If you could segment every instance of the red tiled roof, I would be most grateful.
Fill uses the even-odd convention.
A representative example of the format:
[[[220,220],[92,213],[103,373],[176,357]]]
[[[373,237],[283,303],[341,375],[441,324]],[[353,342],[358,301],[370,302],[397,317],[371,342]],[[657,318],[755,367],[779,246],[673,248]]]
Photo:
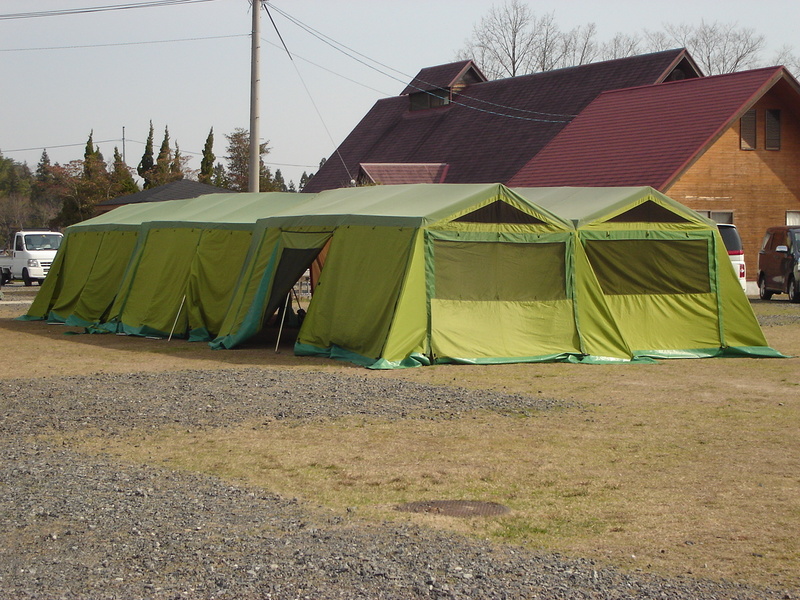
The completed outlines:
[[[662,190],[677,177],[760,97],[779,80],[789,76],[781,66],[724,75],[672,82],[664,84],[605,92],[593,102],[510,180],[509,185],[523,187],[557,186],[650,186]]]
[[[579,112],[605,90],[661,83],[680,63],[691,71],[692,63],[685,50],[678,49],[518,77],[473,84],[454,96],[451,105],[411,112],[408,95],[379,100],[303,190],[310,193],[348,185],[357,176],[360,163],[448,163],[445,183],[480,183],[507,182]]]
[[[370,182],[385,185],[396,185],[420,183],[439,183],[443,182],[448,169],[448,165],[439,163],[428,164],[420,163],[397,163],[393,164],[383,163],[361,163],[361,172]]]

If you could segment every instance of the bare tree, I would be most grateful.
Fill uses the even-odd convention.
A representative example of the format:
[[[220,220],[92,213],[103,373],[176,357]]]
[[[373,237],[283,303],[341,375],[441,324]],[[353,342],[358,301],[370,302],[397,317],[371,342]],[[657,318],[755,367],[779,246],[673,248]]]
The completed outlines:
[[[509,77],[591,62],[598,56],[598,47],[595,41],[596,27],[592,24],[565,32],[560,29],[552,12],[539,17],[525,4],[518,0],[510,0],[498,7],[493,6],[485,17],[473,27],[473,33],[457,56],[461,59],[472,58],[479,64],[483,72],[491,79]]]
[[[709,75],[730,73],[756,67],[760,61],[759,55],[765,44],[765,36],[757,34],[751,28],[737,28],[737,23],[702,22],[696,26],[684,24],[674,25],[668,24],[664,26],[666,33],[678,46],[687,48],[702,70]]]
[[[489,12],[473,29],[473,34],[460,54],[469,55],[477,61],[486,75],[491,79],[506,77],[512,77],[529,72],[536,48],[536,43],[532,25],[535,17],[529,7],[518,0],[512,0],[499,7],[492,6]]]
[[[609,60],[628,57],[642,53],[642,40],[637,34],[631,34],[617,33],[610,41],[603,44],[601,54],[602,60]]]
[[[683,47],[688,50],[706,75],[728,73],[757,67],[763,64],[760,55],[765,45],[765,37],[748,28],[740,28],[737,24],[701,21],[699,25],[679,24],[665,24],[661,30],[638,33],[618,33],[610,40],[600,45],[596,40],[596,28],[593,23],[565,32],[560,29],[552,12],[539,17],[521,0],[507,0],[502,6],[491,8],[486,16],[474,26],[472,35],[458,54],[459,59],[473,58],[490,80],[584,64],[598,59],[607,60]],[[773,64],[783,64],[795,71],[800,70],[800,60],[789,46],[784,46],[774,56]]]
[[[772,60],[770,61],[771,65],[782,65],[786,67],[794,74],[800,73],[800,58],[794,52],[793,47],[787,44],[778,49],[773,56]]]
[[[526,72],[540,72],[552,70],[562,66],[565,51],[563,35],[555,21],[554,13],[550,12],[537,19],[534,15],[532,22],[533,27],[531,31],[534,41],[534,49],[533,60]]]
[[[596,40],[596,24],[590,23],[583,27],[577,27],[562,35],[563,53],[563,64],[560,66],[576,66],[594,62],[600,55],[600,48]]]

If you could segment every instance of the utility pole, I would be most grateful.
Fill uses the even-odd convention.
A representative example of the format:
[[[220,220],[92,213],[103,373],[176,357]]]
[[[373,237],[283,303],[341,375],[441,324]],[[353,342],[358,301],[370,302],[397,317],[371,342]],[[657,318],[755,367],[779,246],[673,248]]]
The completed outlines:
[[[251,52],[251,94],[250,117],[250,133],[249,175],[248,192],[259,192],[260,168],[260,142],[259,123],[260,101],[259,91],[260,77],[260,12],[263,0],[252,0],[252,29]]]

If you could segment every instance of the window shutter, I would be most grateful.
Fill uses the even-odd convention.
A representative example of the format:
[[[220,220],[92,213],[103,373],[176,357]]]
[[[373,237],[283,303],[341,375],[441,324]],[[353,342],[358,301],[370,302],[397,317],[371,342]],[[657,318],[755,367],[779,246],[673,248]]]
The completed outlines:
[[[781,111],[778,109],[768,109],[766,112],[766,124],[765,147],[768,150],[780,150],[781,142]]]
[[[740,149],[745,150],[754,150],[756,147],[756,109],[750,109],[740,118]]]

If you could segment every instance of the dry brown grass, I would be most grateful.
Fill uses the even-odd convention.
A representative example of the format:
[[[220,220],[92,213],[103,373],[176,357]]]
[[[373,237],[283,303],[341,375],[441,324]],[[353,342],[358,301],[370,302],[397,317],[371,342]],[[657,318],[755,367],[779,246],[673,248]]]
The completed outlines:
[[[76,442],[90,452],[110,451],[122,460],[159,463],[234,479],[336,508],[356,507],[362,516],[379,519],[405,519],[629,567],[673,574],[685,573],[800,589],[800,362],[798,358],[664,361],[656,365],[620,366],[543,365],[447,366],[391,372],[356,371],[358,375],[537,394],[578,401],[582,407],[517,417],[475,412],[450,421],[393,421],[354,419],[300,425],[251,423],[235,429],[197,432],[169,429],[148,433],[132,431],[128,439],[110,440],[88,431]],[[0,377],[98,372],[254,366],[345,371],[353,367],[314,359],[302,359],[261,347],[229,352],[212,352],[202,345],[102,336],[62,336],[63,328],[0,319],[0,330],[7,346],[18,349],[0,365]],[[462,519],[396,512],[395,504],[422,499],[473,499],[500,502],[513,509],[509,515],[487,519]],[[800,355],[800,324],[765,326],[769,344],[787,354]],[[800,314],[800,306],[780,301],[753,304],[757,314]]]

